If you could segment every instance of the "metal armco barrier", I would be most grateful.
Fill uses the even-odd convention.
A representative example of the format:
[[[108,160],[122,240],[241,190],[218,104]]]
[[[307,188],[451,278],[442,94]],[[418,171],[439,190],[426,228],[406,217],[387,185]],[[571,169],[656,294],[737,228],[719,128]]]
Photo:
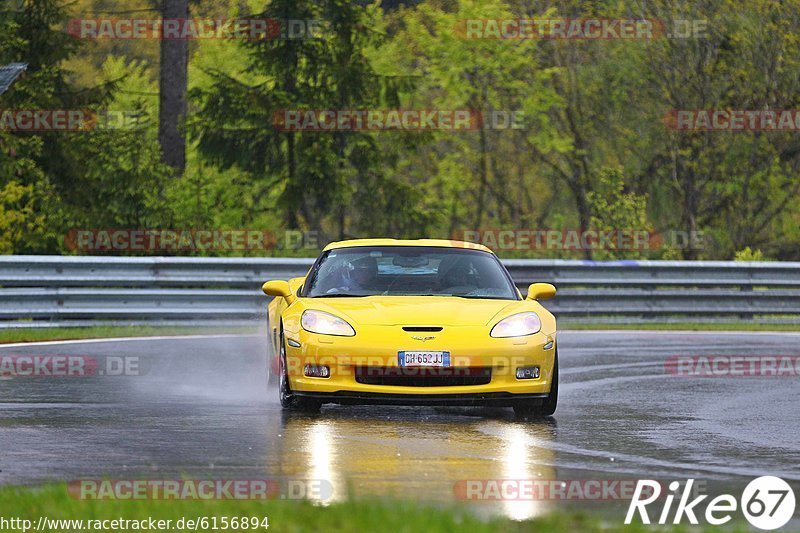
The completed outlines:
[[[164,322],[187,324],[218,321],[245,322],[264,317],[268,300],[259,289],[263,281],[304,275],[312,263],[311,259],[277,258],[91,257],[63,256],[0,256],[0,327],[25,327],[67,323]],[[537,281],[554,283],[559,290],[555,299],[543,303],[559,317],[571,320],[630,323],[646,321],[737,321],[742,320],[800,322],[800,263],[783,263],[652,261],[508,260],[503,261],[524,295],[527,285]]]

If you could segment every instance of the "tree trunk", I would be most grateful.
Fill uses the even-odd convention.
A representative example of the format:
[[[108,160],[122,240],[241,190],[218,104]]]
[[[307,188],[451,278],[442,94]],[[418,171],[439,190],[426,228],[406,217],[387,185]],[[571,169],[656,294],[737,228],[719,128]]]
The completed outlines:
[[[186,163],[186,154],[185,139],[181,130],[187,111],[188,41],[183,39],[162,39],[160,45],[159,127],[158,138],[162,153],[162,161],[172,167],[181,175],[184,171]],[[188,0],[162,0],[162,18],[167,19],[180,19],[184,22],[189,16]]]
[[[477,212],[475,218],[474,230],[479,231],[482,225],[485,206],[486,189],[488,185],[488,163],[487,142],[485,130],[482,126],[479,130],[480,154],[480,181],[477,199]]]
[[[580,231],[582,235],[588,230],[591,224],[591,208],[588,201],[586,188],[579,177],[570,184],[576,204],[579,221]],[[593,259],[593,251],[589,246],[583,250],[584,259],[589,260]]]
[[[287,135],[287,188],[293,191],[297,188],[296,173],[296,161],[295,134],[290,131]],[[291,193],[286,195],[286,200],[284,220],[288,229],[295,229],[299,227],[296,206],[293,202],[295,194]],[[302,191],[299,191],[301,195],[299,199],[304,202]]]
[[[692,237],[696,234],[697,228],[697,222],[698,208],[696,200],[701,193],[697,188],[695,176],[692,171],[684,170],[687,174],[684,180],[684,228],[688,232],[686,246],[683,250],[683,259],[688,260],[697,260],[697,253],[691,245]]]

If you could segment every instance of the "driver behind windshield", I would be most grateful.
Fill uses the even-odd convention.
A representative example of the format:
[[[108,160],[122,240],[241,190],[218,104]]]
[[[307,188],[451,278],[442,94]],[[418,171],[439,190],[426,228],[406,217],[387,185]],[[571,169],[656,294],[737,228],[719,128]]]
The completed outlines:
[[[450,294],[466,294],[476,289],[477,287],[474,281],[474,277],[472,273],[472,267],[470,263],[462,259],[453,264],[441,277],[440,284],[442,292]]]
[[[441,247],[364,247],[334,249],[322,256],[318,264],[310,273],[303,294],[308,297],[363,296],[381,295],[390,296],[452,296],[470,298],[503,299],[518,299],[519,295],[499,260],[489,252]]]
[[[374,292],[378,273],[378,267],[376,259],[370,256],[365,256],[344,264],[340,272],[341,281],[339,286],[332,288],[327,291],[328,294],[337,293],[353,293]]]

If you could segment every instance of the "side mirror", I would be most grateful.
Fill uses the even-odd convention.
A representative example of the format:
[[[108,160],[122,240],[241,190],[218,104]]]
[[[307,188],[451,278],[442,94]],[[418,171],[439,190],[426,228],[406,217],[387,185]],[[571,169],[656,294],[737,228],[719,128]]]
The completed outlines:
[[[541,300],[553,298],[556,294],[556,287],[548,283],[534,283],[529,286],[527,297],[528,300]]]
[[[276,297],[281,297],[286,299],[288,303],[292,303],[295,299],[288,282],[283,280],[274,280],[263,283],[262,290],[266,295]]]

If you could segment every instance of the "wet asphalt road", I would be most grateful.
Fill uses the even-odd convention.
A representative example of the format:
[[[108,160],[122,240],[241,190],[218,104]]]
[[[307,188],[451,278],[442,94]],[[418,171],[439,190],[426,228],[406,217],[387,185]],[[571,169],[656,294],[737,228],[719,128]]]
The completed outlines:
[[[533,479],[573,480],[698,479],[711,492],[725,490],[738,496],[749,480],[760,475],[779,475],[800,490],[800,377],[678,377],[665,371],[665,360],[674,355],[800,355],[800,334],[656,332],[560,332],[561,398],[555,418],[547,421],[516,421],[510,409],[325,406],[317,416],[283,416],[275,398],[265,394],[265,343],[259,336],[229,336],[62,343],[0,347],[0,355],[80,355],[102,360],[137,357],[141,375],[0,379],[0,484],[34,484],[47,481],[93,478],[132,479],[148,478],[287,479],[322,480],[322,499],[333,500],[370,495],[392,495],[435,503],[458,502],[462,480]],[[621,519],[629,500],[544,500],[467,502],[477,513],[526,518],[558,506],[588,507]]]

